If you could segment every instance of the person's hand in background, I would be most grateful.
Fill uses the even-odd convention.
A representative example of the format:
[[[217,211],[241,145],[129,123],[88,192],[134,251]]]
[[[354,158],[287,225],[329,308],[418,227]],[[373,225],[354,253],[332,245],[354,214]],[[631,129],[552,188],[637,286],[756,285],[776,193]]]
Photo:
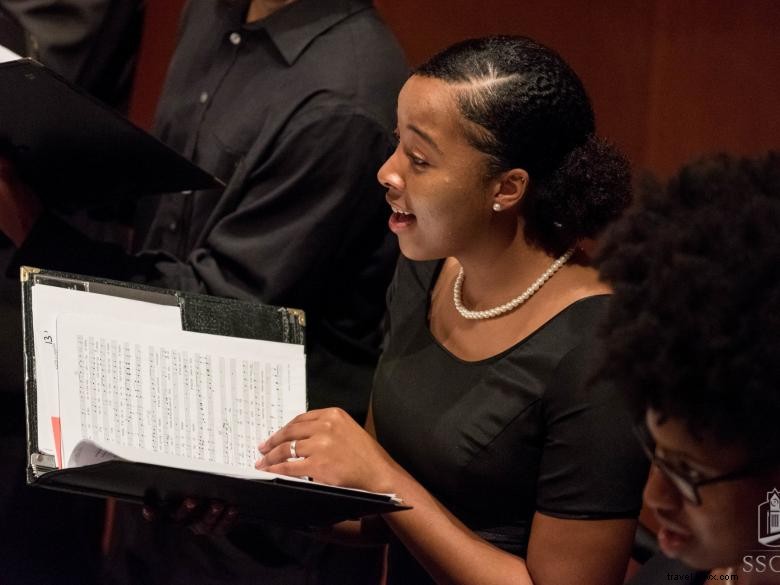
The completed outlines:
[[[42,206],[38,197],[26,183],[22,181],[11,162],[4,158],[0,157],[0,230],[13,242],[16,247],[20,247],[26,239],[42,212]]]

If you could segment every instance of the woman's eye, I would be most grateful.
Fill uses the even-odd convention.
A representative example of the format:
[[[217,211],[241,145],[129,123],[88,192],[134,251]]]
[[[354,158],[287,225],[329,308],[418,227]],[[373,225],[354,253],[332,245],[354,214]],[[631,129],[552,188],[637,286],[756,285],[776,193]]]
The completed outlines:
[[[409,158],[413,165],[417,166],[418,167],[423,167],[428,165],[427,161],[421,158],[417,157],[413,155],[409,155]]]

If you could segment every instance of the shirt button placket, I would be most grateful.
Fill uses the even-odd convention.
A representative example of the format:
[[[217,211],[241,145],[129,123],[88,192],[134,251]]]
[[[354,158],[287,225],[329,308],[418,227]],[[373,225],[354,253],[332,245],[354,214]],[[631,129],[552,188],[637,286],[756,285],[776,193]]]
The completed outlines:
[[[228,39],[232,45],[237,46],[242,42],[242,38],[240,33],[234,31],[229,35]],[[199,97],[199,103],[204,104],[209,100],[209,95],[207,91],[202,91]]]

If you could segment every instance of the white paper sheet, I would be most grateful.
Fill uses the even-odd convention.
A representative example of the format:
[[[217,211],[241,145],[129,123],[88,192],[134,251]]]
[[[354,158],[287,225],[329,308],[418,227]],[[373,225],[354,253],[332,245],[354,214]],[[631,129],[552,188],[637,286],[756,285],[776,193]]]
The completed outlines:
[[[71,453],[81,439],[87,439],[122,458],[134,461],[256,478],[257,445],[292,418],[306,410],[305,373],[305,356],[301,345],[209,335],[85,315],[62,314],[57,316],[59,400],[64,461],[68,461]]]
[[[37,390],[38,432],[38,451],[52,455],[55,455],[55,439],[52,432],[51,417],[59,417],[58,396],[56,319],[58,314],[63,313],[94,315],[101,317],[110,317],[123,314],[137,323],[156,324],[160,326],[181,331],[181,320],[179,308],[175,306],[168,306],[59,287],[36,284],[32,289],[33,330],[35,353],[35,374]]]
[[[125,456],[123,457],[90,440],[85,439],[78,442],[72,450],[65,467],[78,467],[99,464],[114,461],[137,461],[137,459],[129,459],[134,453],[145,459],[149,459],[149,454],[132,449],[122,449]],[[203,471],[245,479],[266,480],[282,477],[287,480],[300,480],[296,478],[283,476],[260,470],[237,470],[230,466],[206,463],[201,465]],[[176,460],[174,466],[186,469],[194,469],[184,460],[180,461]],[[144,461],[148,463],[168,464],[157,461],[156,457],[152,455],[153,461]]]

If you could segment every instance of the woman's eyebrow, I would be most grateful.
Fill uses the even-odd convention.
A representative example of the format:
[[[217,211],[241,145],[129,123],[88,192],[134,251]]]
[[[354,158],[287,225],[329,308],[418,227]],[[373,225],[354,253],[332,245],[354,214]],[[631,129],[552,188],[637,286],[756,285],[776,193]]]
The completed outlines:
[[[443,154],[441,150],[437,144],[430,135],[425,132],[416,126],[408,123],[407,128],[418,135],[426,142],[434,148],[439,154]]]

